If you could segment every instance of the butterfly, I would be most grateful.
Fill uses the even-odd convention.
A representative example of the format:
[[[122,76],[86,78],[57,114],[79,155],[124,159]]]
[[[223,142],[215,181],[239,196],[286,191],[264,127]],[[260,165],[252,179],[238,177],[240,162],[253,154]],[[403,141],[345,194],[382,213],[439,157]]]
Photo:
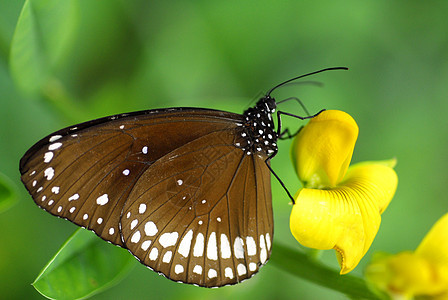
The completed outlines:
[[[277,131],[272,117],[276,110],[277,102],[270,95],[273,90],[293,80],[328,70],[347,69],[339,67],[324,69],[294,78],[275,86],[252,107],[240,114],[203,108],[172,108],[148,110],[109,116],[68,127],[52,133],[38,142],[27,151],[20,161],[21,179],[37,205],[48,212],[92,231],[106,241],[127,249],[143,264],[172,280],[204,287],[217,287],[238,283],[253,276],[268,260],[272,251],[273,219],[270,176],[272,171],[269,162],[277,153],[277,139],[282,136],[280,116],[282,112],[277,113],[278,127]],[[279,177],[273,173],[283,186]]]

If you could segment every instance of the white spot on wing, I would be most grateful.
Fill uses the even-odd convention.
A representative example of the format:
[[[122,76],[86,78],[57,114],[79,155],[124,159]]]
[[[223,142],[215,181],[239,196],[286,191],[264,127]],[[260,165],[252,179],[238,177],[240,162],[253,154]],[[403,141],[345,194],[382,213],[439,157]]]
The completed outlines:
[[[69,211],[71,213],[73,213],[76,209],[76,207],[71,207]]]
[[[191,246],[191,243],[193,235],[193,230],[189,230],[185,236],[183,238],[179,246],[178,252],[183,256],[186,257],[189,255]]]
[[[138,221],[139,220],[135,219],[131,222],[130,229],[132,230],[137,226],[138,222]]]
[[[199,257],[203,255],[204,249],[204,235],[201,233],[199,233],[196,238],[196,240],[194,248],[193,254],[195,257]]]
[[[145,145],[142,149],[142,153],[145,154],[149,153],[148,152],[148,147],[146,146]]]
[[[126,176],[128,176],[130,173],[129,169],[124,169],[126,170],[123,170],[122,174]]]
[[[68,198],[68,201],[71,201],[79,199],[79,194],[75,193],[77,194],[75,194]]]
[[[99,205],[103,205],[107,204],[109,200],[108,198],[108,194],[105,194],[101,195],[101,196],[97,198],[96,203]]]
[[[172,255],[172,251],[167,251],[163,257],[162,261],[165,263],[169,263],[171,261]]]
[[[140,231],[137,230],[136,233],[135,231],[131,238],[131,242],[134,243],[138,243],[138,241],[140,241],[141,236]]]
[[[271,241],[269,233],[266,233],[266,238],[267,250],[270,251],[271,247]]]
[[[248,236],[246,239],[247,251],[249,256],[256,255],[257,251],[256,243],[253,237]]]
[[[158,250],[157,248],[153,248],[150,253],[149,255],[149,259],[154,261],[155,260],[157,259],[158,255]]]
[[[221,239],[220,237],[221,244],[221,248],[220,246],[221,252],[221,256],[223,259],[232,257],[231,256],[231,250],[229,241],[226,235],[225,234],[221,234]]]
[[[159,241],[159,242],[164,248],[172,246],[176,244],[178,237],[178,232],[174,232],[170,233],[165,233],[160,236]]]
[[[209,269],[208,274],[208,276],[210,279],[218,277],[217,276],[217,271],[213,269]]]
[[[48,203],[48,205],[52,205],[54,202],[54,200],[50,200]]]
[[[146,204],[142,203],[139,205],[139,213],[142,214],[146,211]]]
[[[193,273],[195,273],[199,275],[203,274],[202,273],[202,266],[198,265],[194,265],[196,266],[193,268]]]
[[[50,145],[49,144],[48,150],[52,151],[57,149],[61,147],[62,145],[62,143],[58,142],[59,143],[54,143]]]
[[[225,277],[230,278],[228,279],[232,279],[234,278],[233,271],[230,267],[226,267],[228,268],[225,268]]]
[[[57,210],[57,211],[59,214],[62,210],[63,209],[62,206],[59,206]]]
[[[241,276],[246,274],[247,273],[246,266],[242,264],[238,264],[237,269],[238,275]]]
[[[57,186],[53,187],[52,187],[51,191],[55,194],[58,194],[60,190],[61,189]]]
[[[54,172],[55,173],[53,168],[51,167],[47,168],[44,172],[44,177],[48,178],[47,179],[47,180],[51,180],[54,176]]]
[[[267,251],[265,242],[264,235],[260,235],[260,249],[261,247],[260,254],[260,260],[263,265],[266,261],[267,259]]]
[[[183,180],[179,179],[178,181],[177,179],[177,183],[179,186],[183,184]]]
[[[207,245],[207,257],[212,260],[217,260],[218,258],[217,248],[216,233],[214,232],[212,232],[209,237]]]
[[[54,153],[52,152],[46,152],[44,155],[44,161],[45,163],[49,163],[52,159],[54,155]]]
[[[101,217],[97,219],[97,223],[100,224],[102,224],[103,220]]]
[[[54,142],[59,139],[63,137],[60,135],[56,135],[51,137],[50,136],[49,142],[53,143]]]
[[[109,230],[109,235],[113,235],[115,231],[114,228],[111,227]]]
[[[235,239],[234,246],[234,252],[235,258],[239,259],[243,259],[244,257],[244,247],[243,249],[244,242],[240,237],[236,237]]]
[[[150,221],[146,223],[144,229],[146,235],[149,236],[154,236],[158,231],[157,227],[154,222]]]
[[[257,269],[257,264],[253,262],[249,263],[249,270],[253,272],[254,271]]]
[[[144,241],[141,245],[142,250],[147,251],[147,250],[151,244],[151,241],[149,240],[145,240],[147,241]]]
[[[178,264],[178,265],[175,266],[175,270],[174,270],[176,274],[179,274],[184,272],[184,268],[183,266]]]
[[[84,214],[83,216],[83,220],[87,220],[88,218],[88,214]]]

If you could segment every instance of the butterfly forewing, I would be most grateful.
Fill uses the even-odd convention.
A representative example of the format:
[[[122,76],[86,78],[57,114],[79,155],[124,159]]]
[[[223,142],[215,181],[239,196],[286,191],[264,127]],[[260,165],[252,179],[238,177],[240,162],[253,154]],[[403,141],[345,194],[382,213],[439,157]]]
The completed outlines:
[[[210,287],[237,283],[250,277],[258,271],[260,266],[266,262],[270,253],[270,238],[273,232],[272,211],[270,193],[270,175],[264,161],[266,157],[248,155],[235,146],[238,128],[234,127],[211,133],[186,144],[171,152],[146,169],[134,187],[124,208],[121,222],[123,238],[126,247],[144,264],[173,280]],[[256,170],[261,172],[254,177]]]
[[[139,182],[141,174],[153,163],[168,153],[206,134],[232,126],[239,115],[211,110],[191,109],[179,109],[154,110],[114,116],[83,123],[57,131],[38,142],[25,154],[20,163],[20,169],[23,182],[37,204],[54,215],[65,218],[81,226],[91,229],[104,239],[118,245],[123,246],[119,228],[119,221],[124,206],[135,184]]]

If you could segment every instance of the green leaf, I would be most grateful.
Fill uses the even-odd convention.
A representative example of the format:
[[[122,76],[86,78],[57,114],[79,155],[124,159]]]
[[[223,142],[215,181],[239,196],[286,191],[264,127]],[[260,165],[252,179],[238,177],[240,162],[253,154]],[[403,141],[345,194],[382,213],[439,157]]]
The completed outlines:
[[[78,229],[65,243],[57,253],[44,268],[33,283],[36,290],[44,296],[51,299],[81,299],[90,296],[108,288],[119,282],[131,269],[135,264],[136,260],[124,249],[109,244],[102,240],[93,233],[84,229]]]
[[[4,212],[6,210],[11,207],[14,203],[16,203],[18,198],[17,195],[17,191],[16,187],[12,181],[5,175],[2,173],[0,173],[0,213]]]
[[[27,0],[24,5],[20,14],[12,42],[10,56],[10,61],[11,73],[18,86],[23,90],[30,93],[36,92],[46,85],[51,78],[59,63],[67,54],[71,44],[74,40],[78,19],[78,5],[76,0],[67,0],[63,1],[55,0]]]
[[[284,270],[296,276],[314,283],[345,294],[353,299],[374,299],[378,300],[383,299],[390,299],[387,295],[379,293],[375,293],[371,290],[364,279],[351,275],[340,275],[338,272],[323,265],[317,260],[312,258],[305,254],[291,249],[282,245],[275,243],[271,257],[271,263]]]

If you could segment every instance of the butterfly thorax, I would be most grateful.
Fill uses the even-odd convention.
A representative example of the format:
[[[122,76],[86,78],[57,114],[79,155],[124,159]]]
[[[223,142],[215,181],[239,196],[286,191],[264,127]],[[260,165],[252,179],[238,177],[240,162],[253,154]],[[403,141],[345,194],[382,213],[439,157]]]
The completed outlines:
[[[275,113],[276,107],[275,99],[268,96],[265,96],[259,100],[255,106],[248,109],[243,113],[244,118],[244,122],[241,127],[241,131],[237,139],[236,146],[242,149],[248,155],[256,154],[264,156],[270,156],[277,152],[277,143],[278,135],[275,129],[272,114]]]

